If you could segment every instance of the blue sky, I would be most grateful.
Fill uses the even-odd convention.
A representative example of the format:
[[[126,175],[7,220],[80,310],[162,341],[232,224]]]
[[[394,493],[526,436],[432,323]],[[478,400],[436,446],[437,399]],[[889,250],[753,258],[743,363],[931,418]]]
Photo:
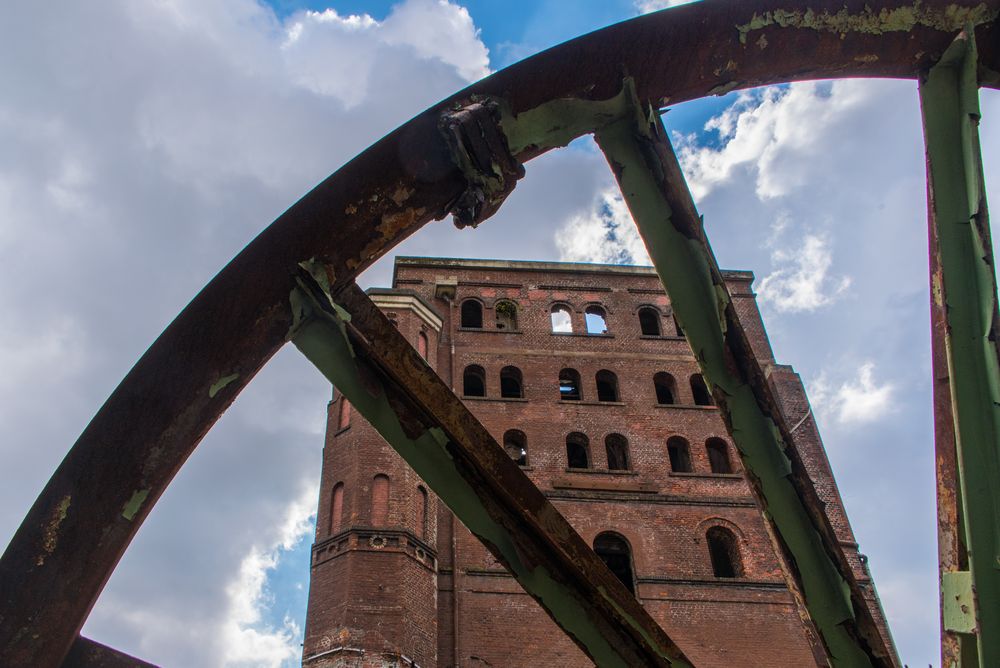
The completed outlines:
[[[149,343],[220,267],[282,211],[344,162],[419,111],[493,70],[568,38],[637,14],[642,2],[515,2],[413,0],[391,3],[230,0],[111,1],[95,4],[20,3],[6,9],[0,40],[0,261],[7,278],[0,291],[0,535],[10,536],[69,445]],[[722,266],[755,271],[758,298],[778,360],[795,365],[806,384],[861,550],[868,554],[903,660],[914,666],[937,664],[937,611],[923,161],[915,87],[909,82],[846,81],[766,89],[679,105],[664,116]],[[264,369],[200,445],[150,515],[92,612],[84,632],[99,640],[167,666],[297,666],[328,384],[293,350],[284,350]],[[396,249],[399,253],[576,261],[645,260],[645,253],[600,154],[587,139],[528,163],[525,178],[495,218],[476,230],[455,230],[449,221],[431,224]],[[1000,146],[1000,98],[984,92],[983,146]],[[388,285],[391,257],[362,275],[364,285]],[[996,157],[986,155],[988,190],[997,202]]]

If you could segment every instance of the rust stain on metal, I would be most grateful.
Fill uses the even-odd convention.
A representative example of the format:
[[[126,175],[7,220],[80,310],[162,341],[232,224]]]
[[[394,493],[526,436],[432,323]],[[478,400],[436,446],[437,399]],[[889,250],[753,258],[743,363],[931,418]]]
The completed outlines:
[[[43,530],[42,543],[42,547],[44,554],[39,555],[36,562],[37,566],[41,566],[45,563],[46,556],[50,554],[55,550],[58,543],[59,531],[60,526],[67,516],[68,509],[71,504],[71,497],[66,494],[53,509],[50,517]]]

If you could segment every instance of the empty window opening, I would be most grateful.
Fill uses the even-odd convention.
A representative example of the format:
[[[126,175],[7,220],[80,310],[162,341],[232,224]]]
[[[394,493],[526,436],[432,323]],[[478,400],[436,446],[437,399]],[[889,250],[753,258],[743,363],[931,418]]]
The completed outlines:
[[[716,526],[709,529],[706,534],[709,552],[714,576],[721,578],[733,578],[742,577],[742,565],[736,538],[732,531],[725,528]]]
[[[598,401],[603,402],[619,402],[619,397],[618,380],[616,374],[608,370],[601,370],[596,375],[596,382]]]
[[[660,315],[658,311],[650,307],[645,307],[640,309],[638,313],[640,325],[641,334],[645,336],[658,336],[661,334],[660,321]]]
[[[419,501],[417,505],[417,510],[416,527],[419,532],[420,537],[426,539],[428,536],[428,519],[429,499],[427,490],[422,486],[417,487],[419,497]]]
[[[338,419],[338,429],[344,429],[350,425],[351,413],[351,403],[341,394],[341,401]]]
[[[383,526],[387,524],[388,520],[388,506],[390,487],[390,482],[389,477],[383,474],[379,474],[373,477],[371,496],[371,516],[372,526]]]
[[[483,312],[482,305],[478,300],[472,299],[467,299],[461,303],[461,328],[481,329],[483,325]]]
[[[480,365],[471,365],[465,368],[463,375],[463,395],[470,397],[486,397],[485,370]]]
[[[428,355],[428,339],[425,333],[421,331],[418,333],[417,342],[417,351],[420,356],[426,360]]]
[[[561,400],[581,400],[580,383],[580,374],[575,369],[565,368],[560,371],[559,380],[559,391]]]
[[[573,432],[567,436],[566,443],[568,467],[585,469],[590,467],[589,458],[589,441],[584,434],[577,432]]]
[[[687,473],[692,471],[689,444],[683,437],[675,436],[667,440],[668,453],[671,471],[678,473]]]
[[[629,460],[628,441],[623,435],[615,433],[608,435],[605,440],[608,468],[610,470],[626,470],[630,469]]]
[[[344,491],[344,482],[338,482],[333,489],[331,506],[330,527],[330,533],[333,534],[340,530],[342,522]]]
[[[706,441],[706,448],[712,473],[728,474],[733,472],[728,450],[728,446],[726,442],[719,438],[711,438]]]
[[[594,335],[607,334],[606,312],[602,307],[594,305],[586,308],[585,313],[586,330],[588,334]]]
[[[676,316],[672,316],[673,323],[676,335],[676,336],[681,337],[685,336],[684,332]]]
[[[507,366],[502,369],[500,374],[501,398],[523,398],[523,386],[522,373],[517,367],[511,366]]]
[[[606,532],[598,535],[595,539],[593,548],[598,557],[605,563],[608,568],[625,586],[630,592],[635,593],[635,587],[630,546],[624,538],[614,533]]]
[[[504,330],[517,330],[517,307],[513,302],[507,301],[499,301],[495,307],[495,325],[497,329]]]
[[[654,384],[657,404],[664,405],[671,405],[677,402],[676,382],[672,375],[664,372],[660,372],[654,375]]]
[[[503,438],[503,447],[508,454],[519,466],[527,466],[527,440],[525,435],[522,431],[513,429],[505,432]]]
[[[690,382],[693,396],[696,405],[703,406],[714,406],[714,401],[704,379],[701,374],[695,374],[691,376]]]
[[[551,312],[551,324],[553,333],[572,333],[572,312],[567,306],[558,304],[552,307]]]

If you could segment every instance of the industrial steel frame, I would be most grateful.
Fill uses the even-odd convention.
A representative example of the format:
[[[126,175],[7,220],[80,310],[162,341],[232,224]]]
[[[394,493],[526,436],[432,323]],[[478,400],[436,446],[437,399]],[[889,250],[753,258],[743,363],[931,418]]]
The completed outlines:
[[[691,666],[691,662],[442,381],[354,283],[356,275],[426,223],[452,213],[458,226],[476,226],[497,210],[524,174],[523,162],[590,132],[603,149],[735,443],[812,642],[833,666],[896,666],[899,660],[875,624],[737,316],[658,112],[663,106],[738,89],[817,78],[890,77],[918,80],[927,151],[935,431],[938,480],[943,666],[1000,666],[1000,379],[997,294],[977,132],[979,87],[1000,88],[1000,0],[880,0],[739,1],[708,0],[637,18],[585,35],[495,73],[425,111],[360,154],[296,203],[223,268],[149,348],[94,417],[45,487],[0,560],[0,666],[135,665],[135,660],[78,635],[90,610],[142,521],[198,442],[268,359],[291,340],[347,397],[590,658],[601,666]]]

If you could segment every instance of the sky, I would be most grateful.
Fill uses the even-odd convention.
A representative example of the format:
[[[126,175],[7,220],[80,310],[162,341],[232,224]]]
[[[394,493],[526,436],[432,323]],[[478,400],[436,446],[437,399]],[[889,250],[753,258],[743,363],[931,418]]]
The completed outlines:
[[[625,0],[576,3],[573,12],[553,0],[511,2],[426,0],[396,2],[261,0],[110,0],[100,3],[14,3],[0,25],[0,259],[0,510],[0,541],[7,542],[43,485],[96,410],[155,337],[217,271],[281,212],[348,159],[425,107],[497,69],[561,41],[668,3]],[[902,658],[913,667],[939,664],[923,153],[915,86],[912,82],[844,80],[743,92],[674,107],[664,117],[722,267],[755,271],[758,298],[778,361],[794,365],[806,384],[850,518],[876,579]],[[189,459],[139,532],[87,621],[85,635],[167,666],[298,666],[328,385],[296,351],[286,348],[259,374]],[[535,160],[499,214],[476,230],[456,231],[448,220],[431,224],[396,250],[406,254],[611,262],[648,261],[602,157],[588,139]],[[983,92],[983,146],[1000,146],[1000,95]],[[389,285],[391,258],[362,275],[362,285]],[[986,157],[988,190],[998,202],[996,151]]]

